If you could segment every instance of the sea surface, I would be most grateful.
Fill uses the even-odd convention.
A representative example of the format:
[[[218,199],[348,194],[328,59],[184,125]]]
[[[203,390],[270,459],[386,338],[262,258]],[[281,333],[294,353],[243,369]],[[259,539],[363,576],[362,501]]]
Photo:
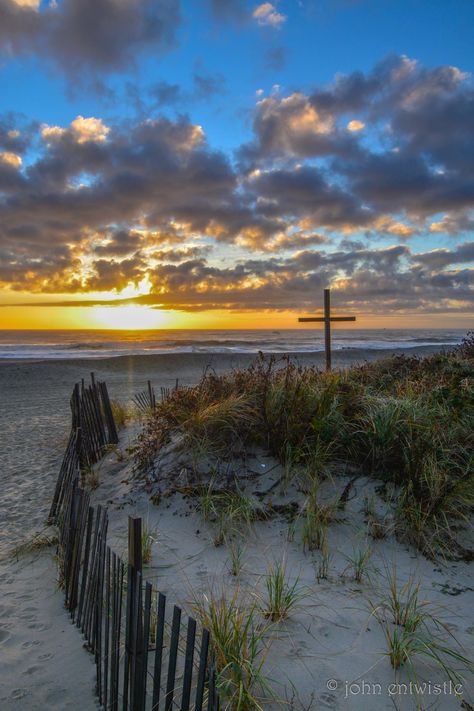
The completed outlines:
[[[324,347],[324,335],[322,329],[303,328],[279,330],[157,330],[130,331],[116,330],[0,330],[0,359],[37,360],[91,358],[109,358],[113,356],[182,353],[251,354],[261,351],[265,353],[305,353],[322,351]],[[459,343],[465,334],[465,330],[431,329],[374,329],[366,330],[337,328],[332,331],[332,350],[382,350],[386,349],[406,351],[423,346],[449,347]]]

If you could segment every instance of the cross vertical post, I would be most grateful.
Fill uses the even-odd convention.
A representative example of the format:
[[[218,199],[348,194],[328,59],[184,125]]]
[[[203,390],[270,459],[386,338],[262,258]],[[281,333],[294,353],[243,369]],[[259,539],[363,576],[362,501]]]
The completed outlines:
[[[324,291],[324,317],[301,317],[297,320],[300,322],[324,322],[325,346],[325,350],[326,370],[330,371],[332,366],[331,349],[331,322],[335,321],[339,322],[352,321],[356,321],[356,317],[354,316],[341,317],[331,316],[330,289],[326,288]]]
[[[330,371],[332,366],[331,357],[331,331],[330,298],[330,289],[326,288],[324,291],[324,317],[325,339],[325,348],[326,370]]]

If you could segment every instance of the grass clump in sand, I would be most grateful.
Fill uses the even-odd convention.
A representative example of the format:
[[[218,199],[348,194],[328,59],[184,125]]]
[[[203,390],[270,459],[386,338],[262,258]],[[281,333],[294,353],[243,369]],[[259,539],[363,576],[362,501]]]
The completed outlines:
[[[268,651],[268,643],[265,637],[266,627],[259,619],[259,609],[256,601],[242,601],[238,590],[235,590],[231,597],[227,598],[224,593],[219,595],[209,594],[194,602],[193,609],[200,623],[210,631],[211,647],[216,662],[218,690],[225,708],[234,711],[263,711],[266,701],[274,695],[263,669]]]
[[[141,541],[141,551],[142,561],[145,565],[151,563],[152,556],[153,544],[157,542],[157,532],[156,528],[151,528],[149,524],[148,519],[143,522]]]
[[[31,554],[43,551],[48,548],[58,545],[59,540],[57,528],[48,528],[34,534],[29,538],[23,541],[14,547],[11,553],[11,557],[17,560],[21,557]]]
[[[292,583],[289,582],[285,562],[278,562],[271,565],[267,574],[265,581],[267,596],[266,602],[263,609],[263,613],[265,617],[274,622],[286,619],[297,605],[307,594],[299,584],[298,578]]]
[[[394,487],[389,503],[394,526],[379,525],[375,514],[370,516],[369,526],[375,539],[393,531],[431,556],[440,553],[468,559],[474,554],[458,544],[457,530],[469,520],[474,507],[474,339],[472,333],[455,352],[422,358],[398,356],[327,374],[312,367],[298,367],[287,357],[282,359],[259,357],[251,367],[219,375],[207,373],[196,387],[176,391],[155,409],[139,437],[135,453],[137,466],[145,471],[161,448],[177,435],[200,456],[210,452],[228,462],[257,446],[264,448],[282,463],[286,485],[304,470],[306,477],[317,479],[328,464],[371,475]],[[306,546],[311,549],[321,545],[325,523],[316,511],[307,509]]]
[[[372,549],[367,545],[365,548],[356,550],[354,551],[352,556],[346,556],[348,561],[348,565],[345,572],[349,569],[351,571],[354,581],[358,583],[362,582],[364,578],[368,578],[370,570],[370,562],[372,555]]]
[[[321,503],[314,497],[310,497],[307,502],[303,516],[302,539],[304,550],[311,551],[322,549],[324,545],[327,541],[328,527],[331,522],[337,519],[337,502]]]
[[[396,569],[388,572],[388,595],[376,605],[372,605],[372,612],[382,626],[387,645],[387,655],[394,670],[405,669],[410,679],[417,681],[418,676],[417,667],[418,660],[442,670],[448,679],[454,683],[461,683],[467,675],[472,675],[474,668],[473,662],[466,656],[447,624],[440,619],[429,601],[421,599],[420,584],[410,577],[403,586],[398,585]]]
[[[116,425],[118,429],[122,429],[130,418],[130,411],[129,407],[125,404],[116,399],[112,399],[110,403],[114,420]]]
[[[212,523],[215,527],[214,542],[216,546],[222,545],[226,540],[231,538],[235,531],[242,532],[242,525],[248,529],[255,520],[262,517],[263,513],[251,496],[248,495],[237,488],[228,490],[216,488],[212,481],[208,486],[203,488],[198,500],[198,509],[206,522]]]

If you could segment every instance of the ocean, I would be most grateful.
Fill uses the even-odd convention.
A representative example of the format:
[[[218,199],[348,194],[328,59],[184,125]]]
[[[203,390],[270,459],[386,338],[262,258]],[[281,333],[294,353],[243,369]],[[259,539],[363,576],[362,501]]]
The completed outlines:
[[[322,329],[317,328],[311,329],[298,329],[266,330],[156,330],[133,331],[115,330],[0,330],[0,359],[29,360],[38,360],[90,358],[106,358],[129,355],[186,353],[251,354],[261,351],[265,353],[306,353],[322,351],[324,347],[324,334]],[[332,347],[333,351],[350,350],[383,350],[404,351],[425,346],[450,347],[460,342],[466,332],[458,329],[374,329],[366,330],[337,328],[332,331]]]

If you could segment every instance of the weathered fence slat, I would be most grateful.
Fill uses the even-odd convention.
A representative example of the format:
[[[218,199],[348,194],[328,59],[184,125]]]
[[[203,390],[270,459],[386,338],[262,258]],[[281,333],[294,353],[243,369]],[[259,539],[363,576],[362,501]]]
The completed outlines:
[[[158,709],[159,707],[161,684],[161,676],[163,655],[165,615],[166,597],[161,593],[159,593],[158,598],[156,627],[155,638],[155,654],[153,680],[153,694],[152,709]]]
[[[181,711],[189,711],[193,668],[193,663],[196,629],[196,622],[193,618],[189,618],[188,620],[186,646],[185,653],[185,660],[182,695],[181,706]]]
[[[141,694],[141,709],[146,709],[148,666],[148,656],[150,633],[151,612],[152,596],[152,585],[147,580],[145,588],[144,614],[143,617],[143,652],[142,665]]]
[[[204,698],[205,685],[208,659],[209,639],[209,633],[207,629],[203,629],[201,639],[200,655],[197,679],[195,706],[195,711],[202,711]]]
[[[173,609],[173,613],[170,644],[167,681],[165,701],[165,711],[172,711],[175,685],[175,679],[178,649],[181,618],[181,609],[175,605]]]

